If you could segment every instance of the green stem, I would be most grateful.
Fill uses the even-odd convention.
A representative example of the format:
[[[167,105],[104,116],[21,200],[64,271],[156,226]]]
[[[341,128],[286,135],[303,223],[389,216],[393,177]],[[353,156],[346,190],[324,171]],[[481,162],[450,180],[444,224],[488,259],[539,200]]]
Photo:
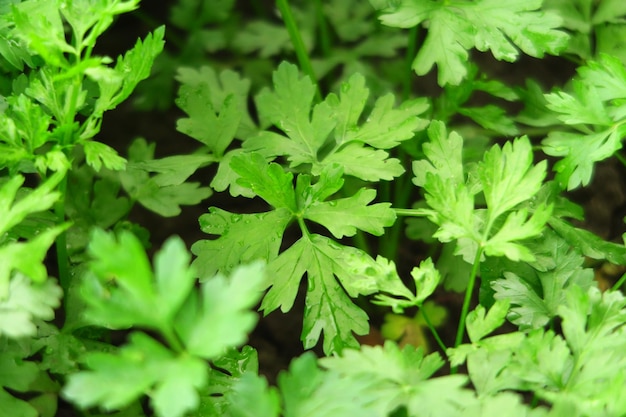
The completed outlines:
[[[297,217],[297,221],[300,228],[304,237],[305,237],[308,239],[310,239],[310,233],[303,218],[299,215]]]
[[[611,291],[618,291],[622,286],[626,280],[626,274],[624,274],[613,286],[611,289]]]
[[[413,74],[414,76],[412,65],[414,59],[416,55],[418,41],[419,29],[419,25],[418,25],[410,29],[408,36],[408,43],[405,60],[406,60],[406,74],[403,80],[403,92],[402,94],[403,100],[407,100],[411,96],[412,88]]]
[[[63,290],[64,294],[68,294],[70,281],[69,266],[69,259],[67,251],[66,231],[57,236],[56,243],[57,261],[59,282]],[[65,204],[67,184],[67,174],[61,181],[58,187],[59,192],[61,193],[61,197],[55,206],[55,213],[61,223],[65,221]]]
[[[411,95],[413,75],[412,64],[417,48],[418,25],[409,31],[409,37],[405,60],[406,73],[403,78],[402,93],[403,100],[407,100]],[[381,255],[395,262],[397,262],[399,244],[401,231],[403,227],[403,222],[397,220],[389,231],[382,236],[381,241]],[[408,205],[410,196],[410,183],[400,177],[395,180],[393,194],[393,205],[397,207],[405,207]],[[381,195],[384,201],[392,201],[392,191],[390,183],[386,182],[381,184]],[[401,148],[398,151],[398,159],[405,160],[406,154]]]
[[[172,329],[167,329],[162,331],[162,334],[165,340],[171,348],[175,351],[179,353],[184,352],[185,349],[183,345]]]
[[[397,220],[392,226],[383,236],[381,240],[381,255],[397,263],[398,249],[400,243],[401,235],[404,225],[403,221]],[[406,176],[397,178],[394,183],[394,194],[393,205],[399,207],[405,207],[409,205],[411,194],[411,183]],[[400,150],[401,155],[398,156],[404,160],[404,152]]]
[[[356,234],[352,237],[355,246],[365,252],[369,254],[371,254],[368,242],[364,234],[361,230],[357,230]]]
[[[459,325],[457,331],[455,342],[455,347],[458,347],[462,342],[465,331],[465,324],[467,315],[468,315],[470,303],[473,293],[480,263],[481,255],[482,257],[483,249],[481,245],[478,250],[475,257],[473,265],[465,295],[461,313]]]
[[[426,323],[442,352],[446,352],[447,348],[446,346],[440,337],[436,329],[432,324],[425,310],[426,309],[420,308],[421,313]]]
[[[332,41],[330,33],[323,9],[322,0],[315,0],[316,17],[319,29],[320,45],[321,53],[324,58],[330,56],[331,51]]]
[[[421,210],[411,209],[407,209],[395,208],[393,209],[397,216],[402,217],[424,217],[424,215]]]
[[[277,6],[282,16],[298,59],[300,66],[305,74],[308,75],[316,86],[316,101],[322,101],[322,98],[318,83],[310,60],[298,28],[287,0],[276,0]]]

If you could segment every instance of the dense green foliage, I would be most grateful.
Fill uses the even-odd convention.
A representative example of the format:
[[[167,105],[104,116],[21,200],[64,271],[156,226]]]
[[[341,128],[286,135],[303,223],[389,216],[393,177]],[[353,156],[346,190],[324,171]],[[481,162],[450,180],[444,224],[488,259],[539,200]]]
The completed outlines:
[[[342,416],[615,416],[626,415],[626,298],[621,291],[626,275],[602,292],[589,260],[626,266],[626,247],[571,225],[585,218],[582,208],[567,199],[567,191],[590,186],[597,162],[613,158],[625,163],[621,145],[626,132],[626,9],[622,0],[407,0],[251,1],[179,0],[172,3],[168,18],[116,59],[96,54],[98,41],[121,14],[131,13],[149,22],[137,0],[0,0],[0,417],[107,416],[127,417],[242,416],[271,417]],[[261,313],[290,312],[301,293],[305,293],[301,339],[304,351],[321,346],[322,358],[305,351],[270,385],[258,371],[257,351],[246,343]],[[190,153],[155,158],[155,144],[141,137],[116,150],[100,128],[108,113],[130,98],[134,107],[159,114],[176,106],[182,112],[175,129],[190,138]],[[137,204],[165,218],[180,215],[182,205],[210,204],[198,225],[207,236],[187,248],[181,237],[170,237],[150,259],[150,229],[128,220]],[[578,69],[572,80],[544,92],[539,74],[528,73],[523,86],[489,76],[489,63],[514,67],[524,55],[541,59],[549,55]],[[381,332],[388,340],[376,346],[360,345],[358,337],[370,333],[370,317],[389,311]],[[410,238],[427,248],[409,274],[398,252]],[[435,294],[465,292],[457,318],[438,303]],[[437,329],[447,315],[454,328],[454,340],[440,336]],[[227,210],[210,203],[213,195],[239,200]],[[213,167],[203,183],[189,180]]]

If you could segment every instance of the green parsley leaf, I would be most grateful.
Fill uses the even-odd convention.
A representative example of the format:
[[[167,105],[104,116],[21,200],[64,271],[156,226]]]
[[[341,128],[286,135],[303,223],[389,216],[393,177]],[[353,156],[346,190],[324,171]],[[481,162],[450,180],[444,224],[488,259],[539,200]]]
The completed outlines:
[[[495,291],[494,298],[508,300],[512,306],[507,318],[522,329],[543,327],[558,314],[558,308],[565,303],[566,288],[570,286],[578,286],[584,289],[590,288],[593,283],[593,270],[582,268],[584,257],[553,232],[545,231],[541,241],[533,250],[537,258],[548,259],[551,264],[548,269],[541,263],[532,263],[535,272],[526,270],[518,272],[504,272],[504,278],[495,280],[491,284]]]
[[[190,116],[177,121],[177,130],[188,135],[206,145],[216,157],[221,157],[231,142],[235,137],[244,140],[256,131],[256,127],[248,111],[247,102],[250,85],[250,80],[242,79],[236,72],[225,70],[218,74],[210,67],[204,66],[197,70],[190,68],[179,68],[176,78],[181,83],[176,104]]]
[[[578,75],[572,84],[573,88],[571,92],[559,91],[545,95],[548,108],[557,113],[557,117],[566,124],[575,127],[581,133],[574,133],[562,131],[552,131],[543,142],[544,150],[550,156],[564,157],[555,164],[556,178],[562,188],[573,189],[581,185],[587,185],[591,179],[595,162],[603,160],[611,156],[622,147],[621,140],[626,132],[623,122],[626,117],[626,106],[624,102],[626,95],[626,72],[621,61],[617,58],[602,54],[599,58],[578,69]]]
[[[340,245],[323,236],[312,234],[302,238],[272,261],[268,266],[268,278],[266,285],[271,287],[264,299],[261,308],[266,314],[280,307],[284,313],[292,308],[298,290],[300,281],[306,271],[309,284],[307,296],[302,339],[306,348],[316,345],[321,332],[324,331],[324,348],[326,352],[339,351],[345,346],[357,346],[351,331],[362,335],[368,330],[367,317],[363,311],[352,303],[346,295],[353,297],[374,293],[378,288],[402,288],[394,266],[381,257],[375,261],[364,252],[355,248]],[[336,279],[342,282],[340,286]]]
[[[160,54],[164,46],[164,35],[165,29],[162,25],[147,36],[144,41],[138,40],[133,48],[128,51],[123,57],[118,57],[115,68],[116,73],[124,75],[121,90],[114,95],[112,101],[108,106],[107,109],[113,108],[128,98],[139,82],[145,79],[150,75],[150,71],[155,58]],[[129,67],[133,70],[128,71]]]
[[[201,391],[201,403],[197,410],[198,415],[217,416],[225,415],[232,402],[228,399],[236,388],[237,382],[243,378],[246,374],[258,374],[258,356],[256,350],[249,346],[244,346],[241,350],[235,349],[230,349],[221,356],[210,361],[214,366],[209,368],[208,385]]]
[[[476,309],[468,314],[466,325],[468,334],[470,339],[473,343],[477,342],[484,337],[492,332],[503,324],[509,309],[510,304],[508,300],[497,300],[487,313],[485,309],[482,305],[477,306]]]
[[[18,338],[26,336],[36,336],[37,328],[34,319],[51,320],[55,317],[54,310],[59,307],[62,294],[61,288],[52,280],[47,280],[42,283],[35,284],[22,274],[16,273],[9,282],[8,295],[6,299],[0,300],[0,334],[12,338]]]
[[[62,19],[59,10],[59,6],[57,2],[41,0],[22,2],[15,5],[12,9],[12,17],[15,24],[15,35],[22,39],[28,46],[32,50],[42,57],[46,62],[58,67],[68,67],[69,63],[64,55],[67,51],[78,55],[80,52],[67,43]],[[40,19],[32,18],[35,16],[40,16]]]
[[[535,259],[535,256],[525,245],[513,242],[528,239],[541,234],[544,230],[545,226],[551,215],[551,206],[547,206],[544,203],[536,208],[535,212],[529,219],[526,208],[518,211],[510,213],[496,234],[490,238],[484,247],[485,253],[491,256],[505,256],[514,261],[521,260],[530,261]]]
[[[186,155],[168,157],[161,159],[154,159],[154,146],[149,146],[144,139],[136,139],[129,149],[129,161],[125,170],[118,173],[122,185],[131,197],[148,209],[166,217],[176,216],[181,212],[180,205],[194,205],[207,198],[211,195],[211,190],[206,187],[200,187],[198,182],[184,182],[199,168],[214,159],[208,155]],[[151,177],[150,173],[157,173]]]
[[[620,329],[626,315],[626,300],[620,292],[609,291],[602,293],[596,288],[590,288],[586,291],[576,286],[569,286],[566,292],[566,303],[560,306],[559,314],[563,320],[562,330],[572,355],[568,362],[574,364],[573,369],[565,366],[564,373],[566,383],[559,391],[551,390],[542,391],[541,395],[552,402],[567,400],[573,401],[582,414],[591,415],[602,413],[605,407],[613,409],[617,415],[626,409],[624,402],[610,396],[615,392],[612,386],[625,378],[626,374],[623,369],[626,360],[614,351],[615,346],[624,346],[624,333]],[[549,369],[553,369],[557,364],[553,364]],[[532,367],[536,369],[544,368]]]
[[[104,345],[98,343],[92,344],[88,341],[79,338],[68,332],[60,331],[52,325],[43,326],[39,322],[39,333],[31,345],[32,351],[40,351],[42,358],[40,364],[40,368],[54,374],[68,375],[79,370],[79,362],[82,356],[87,351],[87,347],[98,349]],[[63,330],[67,329],[66,325]]]
[[[561,336],[553,334],[555,332],[538,329],[530,332],[516,351],[515,359],[507,371],[520,377],[529,385],[540,387],[541,391],[546,390],[563,390],[567,384],[571,367],[575,366],[574,361],[567,343]]]
[[[28,159],[36,159],[34,151],[39,149],[43,144],[51,140],[50,126],[53,118],[45,112],[43,108],[25,95],[21,94],[17,96],[9,96],[6,100],[8,108],[0,113],[0,166],[9,168],[13,171],[21,163]]]
[[[243,141],[258,130],[249,113],[247,103],[250,86],[250,81],[246,79],[241,79],[237,73],[227,70],[222,71],[219,75],[211,68],[206,66],[196,70],[189,68],[179,68],[176,79],[182,83],[175,103],[190,117],[177,120],[177,130],[203,143],[219,163],[218,171],[211,183],[211,187],[218,191],[223,191],[228,188],[232,196],[244,195],[251,197],[250,191],[236,184],[237,176],[230,167],[230,162],[233,156],[241,152],[240,148],[225,152],[235,137]]]
[[[435,353],[426,356],[423,350],[410,345],[401,348],[391,341],[386,341],[384,346],[362,346],[360,350],[347,349],[339,356],[321,358],[319,362],[322,367],[347,375],[356,375],[365,373],[375,378],[390,380],[398,384],[414,385],[428,379],[445,364],[439,353]]]
[[[395,158],[388,158],[389,154],[382,150],[374,150],[363,146],[357,143],[350,143],[341,148],[341,151],[333,153],[326,158],[325,162],[329,164],[338,164],[344,167],[347,174],[368,181],[392,180],[394,178],[403,174],[404,170],[399,160]],[[313,173],[319,172],[314,169]]]
[[[294,189],[293,188],[293,174],[285,172],[283,168],[277,163],[273,163],[267,164],[265,159],[259,153],[253,153],[235,157],[231,161],[231,168],[241,177],[238,181],[239,184],[249,189],[262,198],[268,203],[275,208],[286,208],[293,212],[297,211]]]
[[[584,61],[596,58],[599,54],[604,53],[623,58],[623,52],[619,44],[620,36],[623,32],[623,17],[626,13],[623,3],[618,0],[607,0],[597,3],[587,0],[566,1],[562,0],[545,0],[544,9],[554,11],[563,17],[563,25],[570,33],[570,40],[567,48],[563,53],[572,54],[578,56]]]
[[[455,132],[451,132],[448,136],[444,123],[439,122],[432,122],[428,129],[428,134],[431,142],[423,145],[425,155],[429,160],[413,161],[413,171],[415,175],[413,183],[427,190],[426,202],[433,210],[421,209],[431,222],[440,226],[434,237],[444,242],[460,239],[475,241],[480,240],[480,236],[475,229],[474,198],[473,193],[465,184],[465,174],[463,169],[462,156],[463,139]]]
[[[544,152],[551,156],[559,156],[564,157],[555,164],[554,169],[557,173],[557,180],[561,187],[570,190],[574,189],[581,185],[588,185],[592,177],[595,163],[608,158],[621,148],[621,137],[626,131],[622,126],[618,128],[584,136],[579,134],[564,132],[551,132],[543,142]]]
[[[371,3],[382,12],[379,18],[383,24],[394,27],[409,28],[427,21],[428,25],[428,34],[413,63],[413,68],[418,75],[424,75],[436,64],[439,70],[438,81],[440,85],[459,84],[467,73],[468,50],[474,47],[480,51],[491,51],[496,59],[512,62],[518,58],[519,50],[531,56],[542,57],[545,53],[556,54],[566,46],[568,36],[563,32],[556,29],[563,23],[556,13],[540,11],[542,0],[520,1],[504,4],[496,0],[439,2],[431,0],[420,2],[402,0],[400,1],[376,1]]]
[[[63,395],[83,407],[98,405],[107,411],[125,407],[145,393],[151,391],[151,403],[158,417],[181,417],[198,406],[199,402],[198,390],[207,382],[207,363],[191,356],[175,356],[156,341],[142,333],[136,332],[131,334],[129,343],[114,354],[95,352],[89,353],[86,358],[88,370],[70,375],[69,380],[63,390]]]
[[[48,251],[58,235],[64,231],[69,225],[65,224],[42,230],[27,241],[5,241],[0,247],[0,300],[5,300],[9,295],[9,289],[13,271],[18,271],[37,283],[43,283],[47,277],[46,267],[43,263]],[[59,197],[59,193],[53,190],[64,177],[65,172],[57,172],[38,187],[16,201],[16,196],[25,178],[21,176],[15,176],[0,186],[0,212],[5,213],[0,222],[0,234],[5,234],[12,228],[18,225],[29,215],[49,209]],[[46,287],[51,296],[50,303],[55,304],[52,287]],[[25,309],[26,305],[22,303],[21,314],[30,314]],[[34,296],[38,291],[31,291],[29,295]],[[25,304],[32,304],[30,308],[38,308],[32,303],[28,302]],[[22,297],[27,296],[23,292]],[[18,299],[13,299],[14,303]]]
[[[36,363],[22,359],[24,353],[21,347],[17,347],[17,345],[3,339],[2,353],[0,356],[0,362],[2,371],[0,374],[0,386],[8,388],[15,391],[22,392],[28,391],[30,386],[37,377],[39,371]]]
[[[95,226],[105,229],[112,227],[130,212],[132,205],[128,198],[120,195],[121,185],[116,179],[107,177],[96,180],[93,169],[83,165],[82,167],[73,169],[69,174],[67,189],[67,194],[74,197],[65,201],[66,213],[73,223],[67,234],[67,245],[69,254],[73,259],[80,259],[89,241],[91,229]]]
[[[102,165],[111,170],[123,170],[126,165],[126,160],[118,155],[117,151],[109,146],[96,141],[86,141],[83,145],[87,164],[94,168],[96,172],[100,171]]]
[[[111,234],[96,230],[93,234],[89,248],[89,252],[93,259],[90,266],[93,275],[86,275],[83,292],[88,308],[85,314],[92,322],[114,328],[123,328],[134,325],[139,325],[167,332],[171,325],[171,321],[183,304],[194,284],[194,272],[187,267],[191,256],[186,252],[184,244],[179,238],[170,238],[156,255],[154,263],[155,269],[153,274],[143,246],[135,236],[129,232],[121,232],[117,238]],[[106,283],[112,279],[113,283]]]
[[[420,411],[426,409],[431,410],[433,416],[458,416],[463,407],[472,404],[475,400],[470,392],[461,388],[467,381],[466,376],[454,375],[428,379],[444,364],[438,353],[425,356],[422,349],[407,345],[401,349],[394,343],[387,340],[384,346],[363,346],[359,351],[349,349],[344,351],[341,357],[329,357],[320,359],[320,365],[329,369],[331,374],[337,373],[355,384],[364,384],[371,381],[372,393],[378,401],[374,402],[385,413],[380,415],[387,415],[399,405],[405,405],[411,415],[419,415]]]
[[[611,336],[624,337],[618,333],[613,332],[620,326],[620,322],[626,317],[626,299],[618,292],[610,291],[602,294],[599,289],[592,287],[587,290],[573,286],[566,292],[566,303],[559,307],[559,314],[563,319],[563,332],[574,354],[579,354],[586,350],[593,351],[606,349],[603,338]]]
[[[303,416],[312,417],[322,414],[325,416],[340,417],[348,415],[356,415],[370,417],[374,417],[386,415],[384,406],[385,402],[382,392],[375,389],[380,387],[372,379],[360,378],[346,378],[338,373],[322,372],[317,365],[313,354],[305,354],[291,363],[288,373],[282,373],[279,377],[278,384],[284,399],[284,416],[289,417]],[[352,401],[344,401],[347,396]]]
[[[76,35],[82,42],[80,46],[84,48],[95,45],[96,39],[113,23],[114,15],[126,13],[135,10],[138,6],[139,0],[119,1],[106,1],[98,3],[94,3],[83,0],[74,0],[73,2],[60,8],[63,16],[67,21]]]
[[[330,110],[328,105],[317,105],[312,115],[312,106],[315,93],[315,87],[312,81],[307,77],[300,77],[297,66],[283,61],[273,75],[274,91],[265,88],[254,98],[258,109],[261,126],[275,125],[289,136],[283,137],[283,141],[292,140],[302,149],[302,155],[293,155],[291,159],[294,165],[311,162],[317,159],[317,152],[325,142],[327,137],[334,127],[335,123],[330,120]],[[276,152],[280,152],[279,148],[274,150]]]
[[[621,46],[621,42],[620,41],[626,33],[626,28],[620,21],[615,22],[617,23],[601,24],[595,27],[596,54],[601,53],[616,57],[622,62],[626,62],[626,54],[624,50]]]
[[[8,294],[10,283],[11,272],[18,271],[33,281],[39,283],[44,282],[48,276],[44,262],[48,251],[55,241],[58,235],[62,233],[70,225],[67,224],[48,229],[26,242],[15,242],[6,244],[0,247],[0,299],[5,299]]]
[[[209,359],[215,358],[225,353],[227,349],[241,345],[247,340],[247,334],[253,329],[258,316],[249,310],[258,303],[262,295],[261,284],[264,278],[264,267],[260,261],[252,264],[238,267],[231,273],[229,279],[222,275],[218,275],[204,281],[201,286],[200,294],[187,300],[176,320],[176,329],[186,347],[187,351],[197,356]]]
[[[195,262],[204,277],[218,271],[230,271],[241,259],[252,260],[261,257],[270,262],[267,285],[272,287],[261,305],[266,314],[280,307],[284,311],[291,310],[302,275],[306,272],[310,283],[307,298],[308,311],[305,315],[302,339],[307,348],[316,344],[323,328],[325,334],[324,349],[328,352],[341,350],[344,346],[357,344],[351,331],[361,334],[368,329],[366,314],[348,299],[346,292],[352,297],[375,292],[379,286],[399,287],[393,266],[381,259],[375,261],[362,251],[339,245],[325,237],[310,233],[303,227],[305,236],[278,256],[283,233],[289,222],[298,218],[317,221],[337,236],[353,235],[357,228],[377,234],[394,221],[395,215],[387,204],[368,205],[375,195],[370,191],[358,192],[355,196],[337,200],[324,201],[339,190],[343,184],[341,167],[333,164],[324,168],[317,182],[311,184],[312,176],[299,174],[294,190],[293,176],[276,163],[267,163],[261,155],[254,153],[244,153],[232,159],[232,169],[240,176],[238,182],[266,200],[276,210],[258,214],[235,214],[215,209],[200,219],[205,232],[221,236],[216,239],[197,242],[191,249],[198,257]],[[353,215],[348,220],[342,213],[349,209]],[[343,288],[336,281],[335,276],[340,280]],[[334,218],[342,219],[342,225]]]
[[[360,189],[356,194],[350,197],[312,204],[305,210],[304,217],[323,225],[337,238],[355,235],[358,229],[380,236],[384,231],[383,226],[391,226],[395,220],[395,216],[390,207],[391,203],[380,203],[368,205],[376,196],[376,190]]]
[[[246,373],[233,385],[233,392],[229,397],[229,402],[231,405],[228,410],[228,415],[232,417],[279,417],[280,403],[278,393],[275,388],[268,388],[267,382],[264,378],[250,373]]]
[[[605,126],[611,125],[612,120],[608,113],[607,109],[602,101],[598,100],[599,94],[594,85],[584,83],[579,80],[572,81],[572,94],[559,91],[550,94],[546,96],[547,104],[548,109],[558,113],[558,118],[564,123],[572,125],[583,124],[591,124]]]
[[[496,218],[538,192],[546,175],[546,162],[542,161],[533,167],[531,144],[527,137],[523,137],[511,143],[507,142],[502,148],[495,146],[487,152],[479,169],[479,173],[487,205],[492,219]]]
[[[256,20],[247,24],[238,32],[233,40],[233,47],[247,54],[255,52],[262,58],[266,58],[278,55],[282,52],[292,50],[293,48],[287,31],[284,25],[272,23],[260,20]],[[306,38],[308,46],[308,50],[311,44],[311,40],[310,37]]]
[[[375,197],[374,190],[362,190],[352,197],[327,201],[325,199],[339,190],[343,184],[341,167],[332,164],[324,169],[317,183],[311,186],[311,177],[307,175],[298,176],[295,192],[293,186],[293,174],[284,172],[281,166],[275,163],[267,164],[259,154],[253,153],[233,157],[231,167],[240,177],[237,183],[252,190],[276,209],[288,209],[295,216],[302,215],[303,218],[318,222],[328,228],[335,237],[353,236],[358,228],[373,234],[382,234],[383,227],[390,226],[395,220],[395,215],[387,202],[368,205]],[[278,229],[279,238],[284,226]],[[238,221],[240,216],[233,219]],[[344,213],[351,213],[347,217]]]
[[[39,371],[36,363],[22,359],[23,354],[13,346],[4,342],[0,356],[0,384],[0,412],[8,416],[31,417],[38,417],[39,413],[29,404],[25,401],[15,397],[4,389],[7,388],[14,392],[28,392],[31,384],[36,380]]]
[[[223,21],[229,16],[235,2],[234,0],[219,0],[215,1],[207,0],[181,0],[171,7],[171,22],[178,27],[182,29],[187,29],[191,22],[197,23],[197,27],[207,23]]]
[[[484,128],[490,130],[500,133],[507,136],[512,136],[518,133],[518,130],[511,118],[507,117],[504,109],[494,105],[487,105],[480,107],[465,107],[459,109],[459,113],[464,115],[470,118]]]
[[[415,131],[424,127],[425,123],[416,117],[428,108],[426,100],[409,101],[397,109],[393,108],[394,97],[389,94],[378,99],[366,120],[360,123],[369,92],[361,75],[356,74],[340,87],[340,95],[331,94],[321,103],[312,106],[315,89],[312,82],[306,77],[300,77],[295,66],[283,62],[274,74],[274,92],[264,88],[255,98],[262,126],[274,125],[285,134],[265,132],[244,142],[244,148],[272,158],[285,155],[293,167],[311,163],[311,174],[318,175],[328,165],[338,163],[344,167],[345,174],[355,176],[368,181],[389,180],[405,172],[396,158],[388,158],[388,152],[382,151],[413,137]]]
[[[594,259],[605,259],[612,263],[620,265],[626,265],[626,246],[606,241],[586,230],[577,228],[562,220],[553,216],[549,221],[550,226],[564,239],[571,245],[579,249],[584,255]]]
[[[225,273],[230,273],[237,264],[246,263],[258,259],[264,259],[269,262],[278,255],[284,231],[292,219],[292,215],[285,209],[274,210],[266,213],[250,214],[238,214],[211,207],[209,213],[201,215],[199,219],[201,229],[204,233],[220,236],[212,240],[199,240],[192,245],[191,250],[197,257],[194,261],[193,265],[201,278],[209,278],[219,271]]]
[[[28,215],[49,209],[59,199],[60,193],[52,190],[60,183],[66,172],[59,172],[54,174],[46,181],[20,199],[15,201],[17,193],[25,179],[21,176],[16,176],[1,184],[0,193],[0,211],[4,214],[0,220],[0,235],[5,233],[25,219]]]
[[[105,111],[113,109],[128,98],[139,82],[145,79],[149,76],[155,58],[162,52],[164,45],[164,27],[161,26],[147,36],[144,41],[138,40],[133,48],[123,56],[118,57],[115,67],[111,68],[102,66],[85,69],[86,75],[98,84],[99,92],[93,112],[94,116],[101,117]]]
[[[428,173],[433,174],[440,173],[442,178],[449,179],[454,187],[465,182],[465,177],[462,164],[463,138],[457,133],[453,131],[448,135],[445,125],[441,122],[434,121],[428,128],[428,134],[431,141],[423,145],[423,151],[428,160],[416,161],[412,164],[415,177],[412,182],[421,187],[425,186]]]
[[[357,347],[358,343],[351,332],[361,335],[366,334],[369,328],[365,312],[352,303],[334,276],[350,288],[356,261],[371,263],[374,272],[376,267],[375,262],[364,253],[357,249],[339,245],[331,240],[319,235],[313,235],[307,238],[302,238],[268,265],[268,277],[272,277],[268,283],[271,287],[262,302],[261,309],[267,314],[279,307],[285,312],[291,309],[303,275],[307,273],[308,286],[303,327],[301,338],[306,349],[315,346],[322,331],[324,332],[324,351],[328,353],[339,351],[348,346]],[[353,297],[360,293],[360,288],[354,288]],[[352,256],[353,252],[361,252],[359,257]]]
[[[431,258],[428,258],[421,262],[419,267],[413,268],[411,272],[416,288],[416,295],[412,295],[407,288],[403,286],[399,290],[385,286],[380,286],[380,291],[403,297],[403,299],[399,299],[380,294],[376,296],[375,304],[391,306],[395,313],[402,313],[406,307],[421,306],[425,300],[434,292],[441,280],[441,276],[435,268]]]
[[[530,217],[526,208],[519,208],[521,204],[537,197],[546,174],[545,161],[533,167],[531,144],[526,136],[500,147],[496,144],[484,155],[483,159],[466,179],[462,157],[463,139],[453,131],[448,135],[443,123],[434,120],[428,130],[430,142],[423,145],[426,160],[413,161],[414,183],[426,190],[426,201],[430,209],[416,209],[439,227],[434,236],[443,242],[457,241],[457,254],[461,253],[466,261],[472,263],[479,247],[483,248],[486,255],[505,256],[513,260],[533,260],[535,256],[520,241],[535,236],[541,232],[552,211],[552,206],[543,203],[533,206],[534,212]],[[487,211],[475,210],[474,196],[482,190],[487,206]],[[503,222],[502,216],[508,213]]]
[[[0,388],[0,413],[4,413],[4,415],[18,417],[38,417],[39,415],[38,411],[31,405],[25,401],[24,401],[13,396],[3,389]]]

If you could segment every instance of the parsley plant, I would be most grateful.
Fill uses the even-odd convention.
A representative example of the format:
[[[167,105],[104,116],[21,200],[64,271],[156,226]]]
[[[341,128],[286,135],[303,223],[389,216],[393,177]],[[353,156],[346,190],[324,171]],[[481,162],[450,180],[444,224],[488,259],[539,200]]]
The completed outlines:
[[[585,214],[572,191],[593,189],[600,161],[626,165],[621,143],[626,134],[626,55],[624,48],[626,9],[620,0],[447,0],[293,1],[179,0],[167,4],[167,20],[160,23],[139,0],[0,0],[0,417],[107,416],[129,417],[242,416],[477,416],[625,416],[626,275],[598,280],[598,269],[626,267],[626,235],[598,236],[585,228]],[[250,341],[250,333],[269,315],[293,314],[302,305],[301,352],[275,377],[258,372],[267,355]],[[105,130],[110,113],[141,109],[149,118],[175,114],[180,153],[158,157],[155,140],[139,137],[122,145]],[[153,250],[151,236],[160,226],[141,217],[148,211],[160,219],[186,215],[185,206],[201,206],[197,230],[203,237],[171,236]],[[103,41],[125,24],[124,17],[150,28],[117,58],[104,55]],[[553,81],[532,67],[537,63],[573,69]],[[520,68],[525,74],[516,78],[505,73]]]

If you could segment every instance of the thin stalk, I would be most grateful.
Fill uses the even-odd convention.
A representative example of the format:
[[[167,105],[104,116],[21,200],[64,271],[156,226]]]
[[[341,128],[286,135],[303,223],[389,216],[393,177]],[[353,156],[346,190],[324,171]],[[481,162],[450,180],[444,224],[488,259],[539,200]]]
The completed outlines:
[[[418,41],[419,29],[419,24],[409,30],[408,39],[408,43],[405,60],[406,74],[403,80],[403,87],[402,94],[403,100],[407,100],[411,95],[412,87],[413,73],[412,64],[416,54]]]
[[[318,83],[312,65],[301,36],[287,0],[276,0],[277,6],[281,14],[295,51],[301,68],[306,75],[308,75],[316,86],[316,101],[322,101],[322,98]]]
[[[366,238],[364,234],[361,230],[357,230],[356,234],[352,237],[355,246],[365,252],[369,254],[371,254],[369,245]]]
[[[401,233],[404,226],[404,222],[397,220],[383,236],[381,240],[381,255],[395,262],[397,261],[399,243],[400,245]],[[408,177],[398,177],[394,183],[394,194],[393,205],[399,207],[405,207],[409,204],[411,193],[411,183],[408,179]],[[382,200],[386,202],[390,200]]]
[[[469,309],[470,304],[474,289],[480,263],[481,255],[482,257],[483,248],[479,247],[476,254],[474,261],[465,295],[455,341],[455,347],[458,347],[462,342],[465,331],[465,324]]]
[[[326,57],[330,56],[332,41],[330,33],[324,12],[322,2],[321,0],[315,0],[316,15],[319,31],[320,47],[322,56]]]
[[[183,345],[179,339],[172,330],[173,329],[169,329],[162,331],[162,334],[169,346],[177,352],[184,352],[185,350],[184,346]]]
[[[393,196],[391,183],[387,182],[382,183],[380,188],[381,192],[382,201],[392,202],[393,206],[398,207],[405,207],[409,204],[410,190],[410,183],[401,177],[395,180],[393,186]],[[417,48],[418,27],[417,26],[409,30],[408,39],[408,44],[405,59],[405,64],[406,72],[402,84],[402,97],[405,102],[411,95],[413,75],[412,64]],[[392,227],[381,237],[381,255],[393,261],[397,261],[401,230],[403,226],[402,222],[396,221]],[[406,154],[400,147],[397,157],[402,161],[406,160]]]
[[[426,312],[422,307],[420,311],[426,323],[442,352],[446,352],[447,348],[440,337],[436,329],[432,324]]]
[[[414,209],[410,209],[394,208],[394,210],[397,216],[402,217],[424,217],[424,214],[419,210]]]
[[[455,340],[455,348],[459,346],[462,342],[465,331],[465,323],[469,310],[469,306],[475,284],[478,267],[480,263],[480,257],[482,253],[482,247],[477,252],[466,291],[459,323]],[[450,370],[450,374],[456,374],[458,371],[458,366],[452,366]]]
[[[302,232],[303,236],[310,240],[310,233],[303,218],[299,215],[297,217],[297,221],[300,228]]]
[[[626,274],[624,274],[613,286],[611,289],[611,291],[618,291],[622,286],[626,280]]]

